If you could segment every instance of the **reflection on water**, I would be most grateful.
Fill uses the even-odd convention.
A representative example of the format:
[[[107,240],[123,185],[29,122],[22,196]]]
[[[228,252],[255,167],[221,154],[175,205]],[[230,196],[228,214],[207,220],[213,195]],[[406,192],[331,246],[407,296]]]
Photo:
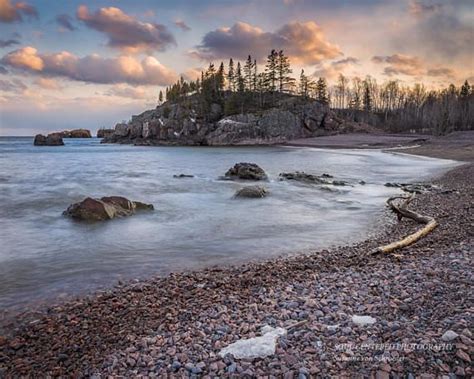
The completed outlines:
[[[386,182],[421,180],[453,165],[451,161],[387,154],[377,151],[324,150],[275,147],[262,148],[140,147],[113,145],[100,145],[97,139],[78,140],[66,139],[64,147],[33,147],[31,138],[0,138],[0,308],[23,305],[35,299],[53,297],[62,292],[77,293],[112,284],[119,278],[125,279],[217,264],[232,263],[348,243],[363,238],[381,214],[385,198],[398,190],[382,186]],[[100,197],[107,195],[121,195],[132,199],[154,204],[156,211],[104,223],[86,224],[71,221],[60,214],[70,203],[82,200],[86,196]],[[258,163],[269,175],[270,180],[266,185],[272,195],[264,199],[233,199],[233,194],[243,184],[217,179],[233,164],[241,161]],[[277,180],[278,172],[300,170],[316,174],[329,173],[355,185],[347,187],[320,187]],[[194,174],[194,178],[173,178],[173,174]],[[367,184],[357,184],[362,178]]]

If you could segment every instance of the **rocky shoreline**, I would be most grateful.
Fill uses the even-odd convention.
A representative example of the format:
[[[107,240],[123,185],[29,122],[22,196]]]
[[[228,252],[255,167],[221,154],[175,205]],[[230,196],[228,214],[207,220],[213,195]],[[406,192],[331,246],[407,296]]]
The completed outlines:
[[[472,259],[473,191],[470,179],[474,176],[473,163],[452,170],[434,183],[441,188],[417,196],[411,207],[437,219],[440,225],[434,232],[414,245],[391,255],[367,255],[377,246],[397,239],[416,229],[418,225],[406,220],[388,227],[376,238],[353,245],[298,256],[223,268],[215,268],[128,283],[53,307],[40,316],[19,318],[10,334],[0,337],[0,376],[15,377],[22,375],[83,376],[95,375],[166,377],[259,377],[310,378],[337,375],[375,377],[468,377],[472,375],[472,292],[473,274]],[[238,340],[258,336],[263,325],[286,328],[288,333],[278,339],[275,355],[255,360],[235,359],[231,356],[219,357],[221,349]],[[365,326],[355,322],[353,316],[371,316],[376,322]]]

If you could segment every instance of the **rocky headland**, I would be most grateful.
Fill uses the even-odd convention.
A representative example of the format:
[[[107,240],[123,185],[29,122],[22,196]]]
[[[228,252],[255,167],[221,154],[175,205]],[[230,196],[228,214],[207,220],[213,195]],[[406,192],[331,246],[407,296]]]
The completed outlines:
[[[103,143],[120,143],[142,145],[202,145],[211,146],[234,145],[263,145],[278,144],[295,139],[357,131],[368,131],[373,129],[366,125],[347,121],[339,117],[325,105],[313,100],[304,99],[300,97],[286,94],[279,94],[273,105],[262,109],[258,107],[248,109],[243,113],[228,114],[223,106],[218,103],[213,103],[203,111],[200,96],[193,95],[184,102],[173,102],[169,101],[152,109],[132,117],[128,123],[119,123],[115,126],[113,134],[104,136]]]

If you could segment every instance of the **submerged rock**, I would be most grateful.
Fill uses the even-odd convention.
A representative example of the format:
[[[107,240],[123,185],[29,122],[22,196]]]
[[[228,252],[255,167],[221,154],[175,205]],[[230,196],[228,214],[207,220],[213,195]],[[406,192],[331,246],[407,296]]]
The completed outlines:
[[[60,134],[56,133],[51,133],[46,136],[39,134],[35,136],[34,143],[35,146],[60,146],[64,145],[63,139],[62,138]]]
[[[262,198],[267,196],[268,192],[266,188],[262,186],[254,185],[256,186],[250,186],[244,187],[240,189],[235,193],[234,197],[239,198]]]
[[[82,201],[69,206],[67,210],[63,212],[63,215],[71,217],[75,219],[89,221],[102,221],[112,219],[118,217],[122,217],[129,216],[135,213],[136,210],[152,210],[154,209],[153,205],[144,203],[131,201],[123,197],[117,196],[110,196],[108,197],[103,197],[100,199],[96,199],[88,197]]]
[[[195,175],[185,174],[176,174],[172,176],[175,178],[193,178],[194,176]]]
[[[252,163],[246,163],[242,162],[236,164],[225,173],[225,177],[232,179],[253,180],[266,180],[267,176],[264,170],[256,164]]]
[[[280,173],[279,178],[280,176],[280,180],[292,180],[310,183],[321,184],[330,184],[332,183],[326,180],[325,180],[318,176],[312,174],[308,174],[304,172],[296,171],[297,172],[284,173]],[[328,176],[323,176],[326,177]]]

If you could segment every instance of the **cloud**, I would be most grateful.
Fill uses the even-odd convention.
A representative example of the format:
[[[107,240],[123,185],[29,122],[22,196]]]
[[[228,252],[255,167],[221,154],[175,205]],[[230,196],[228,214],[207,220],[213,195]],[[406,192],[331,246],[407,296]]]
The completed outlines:
[[[409,13],[417,17],[421,17],[432,14],[432,13],[440,11],[443,8],[442,4],[436,3],[432,3],[428,4],[423,1],[419,0],[410,0],[409,3]]]
[[[108,36],[108,46],[129,52],[158,51],[163,51],[170,45],[177,44],[173,36],[164,25],[152,23],[141,22],[125,13],[120,9],[115,7],[101,8],[93,14],[89,13],[88,8],[84,5],[80,5],[77,11],[77,17],[89,27],[95,30],[102,32]]]
[[[187,81],[194,81],[199,78],[200,80],[201,76],[201,72],[203,72],[206,70],[205,69],[200,67],[196,67],[194,68],[190,68],[185,71],[182,75]]]
[[[437,67],[439,68],[434,68],[428,69],[426,75],[434,77],[440,77],[438,76],[447,77],[454,77],[454,72],[452,69],[444,67]]]
[[[46,78],[40,77],[34,81],[34,85],[35,84],[40,87],[47,90],[59,90],[63,88],[55,79],[50,78]]]
[[[411,76],[418,76],[423,75],[425,71],[423,63],[419,57],[400,54],[394,54],[390,56],[374,56],[371,61],[377,64],[388,64],[384,69],[384,73],[389,76],[397,75],[401,74]]]
[[[184,31],[188,31],[192,29],[183,21],[184,20],[179,19],[175,21],[175,25]]]
[[[313,74],[314,77],[323,77],[330,80],[337,78],[341,74],[345,74],[347,70],[348,70],[359,64],[359,59],[352,57],[347,57],[347,58],[336,61],[329,63],[320,64],[316,66],[316,70]]]
[[[18,44],[20,44],[19,40],[15,39],[10,39],[6,40],[0,39],[0,48],[3,48]]]
[[[8,74],[8,70],[2,66],[0,66],[0,74]]]
[[[136,99],[144,99],[148,97],[146,91],[141,87],[132,87],[124,85],[119,84],[115,85],[103,94],[109,96],[115,96]]]
[[[73,31],[77,29],[73,24],[72,21],[72,17],[66,14],[60,14],[56,16],[55,20],[57,24],[58,24],[65,29],[71,31]]]
[[[96,54],[90,55],[80,58],[67,51],[51,54],[40,54],[34,47],[28,46],[8,53],[0,60],[1,64],[44,76],[63,77],[73,80],[94,83],[106,84],[115,83],[127,83],[133,85],[168,85],[175,81],[177,76],[174,72],[163,65],[155,57],[147,56],[140,61],[134,57],[126,56],[121,56],[113,58],[104,58]]]
[[[27,86],[19,79],[14,79],[10,80],[0,80],[0,91],[10,92],[19,93],[27,89]]]
[[[0,22],[10,23],[17,21],[23,21],[23,16],[27,16],[31,18],[38,18],[39,16],[36,8],[33,6],[25,2],[20,2],[12,4],[10,0],[0,0]]]
[[[371,61],[377,64],[388,64],[384,69],[384,73],[388,76],[398,75],[417,76],[425,76],[438,77],[442,76],[447,77],[455,77],[455,72],[451,68],[438,66],[436,67],[427,67],[426,63],[418,57],[399,54],[395,54],[390,56],[374,56]]]
[[[321,28],[313,21],[300,23],[296,22],[286,24],[275,32],[266,32],[259,28],[243,22],[238,22],[231,27],[223,27],[207,33],[203,38],[202,42],[194,51],[190,52],[191,55],[203,60],[208,60],[233,57],[239,59],[245,59],[249,54],[261,61],[273,49],[283,50],[292,59],[293,63],[310,64],[317,64],[324,60],[336,58],[342,54],[338,46],[327,42]]]

